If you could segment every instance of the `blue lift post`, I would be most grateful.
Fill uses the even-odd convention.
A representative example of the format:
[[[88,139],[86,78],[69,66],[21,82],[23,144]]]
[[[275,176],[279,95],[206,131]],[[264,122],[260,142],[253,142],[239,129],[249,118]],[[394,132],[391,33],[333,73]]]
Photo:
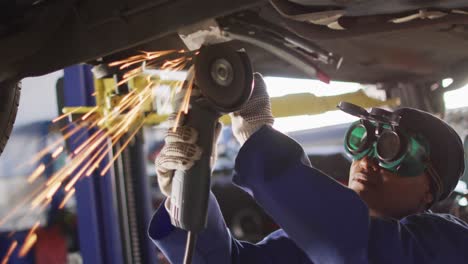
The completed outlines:
[[[113,263],[114,264],[123,264],[122,249],[119,227],[119,220],[115,203],[113,170],[109,170],[107,174],[102,177],[96,172],[90,177],[80,180],[76,185],[76,194],[78,221],[78,230],[79,234],[80,250],[84,263],[101,264]],[[92,95],[94,92],[94,83],[91,71],[91,67],[87,65],[76,65],[64,69],[64,104],[69,107],[78,106],[91,106],[95,105],[95,100]],[[71,138],[68,142],[71,151],[88,138],[89,135],[85,137],[81,137],[75,142],[76,138]]]
[[[156,263],[156,249],[146,234],[151,212],[151,202],[149,194],[149,180],[144,170],[143,143],[143,135],[140,131],[129,146],[124,150],[114,166],[103,178],[96,172],[90,177],[80,180],[76,186],[76,197],[77,201],[80,248],[84,263],[101,264],[123,264]],[[64,98],[65,106],[94,106],[94,82],[90,65],[77,65],[64,69]],[[77,143],[72,137],[68,142],[71,151],[88,137],[80,137]],[[110,161],[110,157],[105,162]]]
[[[124,244],[124,257],[127,263],[156,263],[156,252],[155,247],[147,234],[147,229],[151,217],[150,186],[149,178],[146,173],[143,150],[143,133],[141,129],[132,139],[130,144],[125,148],[114,165],[114,172],[116,177],[117,197],[121,219],[121,226],[122,240]],[[125,82],[124,84],[117,86],[114,92],[119,95],[124,96],[131,90]],[[113,148],[116,153],[128,138],[125,135]],[[113,76],[117,83],[122,77],[120,72],[114,72]]]

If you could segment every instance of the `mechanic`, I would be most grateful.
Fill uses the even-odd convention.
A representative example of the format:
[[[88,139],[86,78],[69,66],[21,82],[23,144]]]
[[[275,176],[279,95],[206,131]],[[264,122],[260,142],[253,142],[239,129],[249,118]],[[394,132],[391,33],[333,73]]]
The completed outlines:
[[[414,151],[392,165],[379,160],[385,153],[385,148],[394,145],[381,143],[379,139],[384,137],[383,129],[389,128],[367,120],[354,123],[347,134],[345,145],[354,158],[350,171],[348,187],[344,186],[312,167],[301,146],[290,138],[272,128],[273,120],[269,99],[263,79],[259,74],[255,74],[255,87],[251,99],[237,112],[231,115],[233,133],[242,146],[236,159],[234,183],[252,195],[281,228],[256,244],[235,240],[226,226],[216,199],[211,192],[209,201],[207,230],[200,232],[193,259],[193,263],[366,263],[468,263],[468,225],[452,215],[430,213],[429,209],[432,204],[445,198],[452,192],[464,170],[464,152],[461,140],[451,127],[433,115],[412,108],[402,108],[395,111],[401,118],[399,127],[401,135],[406,135]],[[198,135],[192,128],[179,127],[176,132],[168,132],[165,146],[156,160],[156,168],[161,190],[166,196],[170,195],[172,174],[174,169],[189,169],[200,156],[201,151],[194,143]],[[152,240],[172,263],[182,263],[187,232],[171,225],[166,206],[161,206],[155,214],[148,229]],[[362,150],[366,136],[361,129],[366,129],[370,140],[373,134],[376,144],[367,144],[367,150]]]

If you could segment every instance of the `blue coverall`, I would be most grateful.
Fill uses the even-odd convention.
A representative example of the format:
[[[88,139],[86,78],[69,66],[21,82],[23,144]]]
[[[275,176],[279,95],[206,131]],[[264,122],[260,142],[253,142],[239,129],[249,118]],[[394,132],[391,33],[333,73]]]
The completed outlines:
[[[454,216],[429,213],[423,213],[406,217],[400,220],[370,217],[367,206],[354,191],[341,185],[311,166],[301,146],[292,139],[266,125],[251,136],[241,149],[236,160],[234,182],[252,195],[255,199],[272,217],[282,229],[275,231],[257,244],[239,241],[233,238],[226,226],[218,204],[214,196],[210,194],[208,214],[208,227],[198,237],[193,263],[277,263],[281,264],[298,263],[323,263],[327,264],[350,263],[402,264],[407,263],[468,263],[468,225]],[[149,229],[150,237],[172,263],[182,263],[187,232],[172,226],[166,208],[162,205],[152,219]]]

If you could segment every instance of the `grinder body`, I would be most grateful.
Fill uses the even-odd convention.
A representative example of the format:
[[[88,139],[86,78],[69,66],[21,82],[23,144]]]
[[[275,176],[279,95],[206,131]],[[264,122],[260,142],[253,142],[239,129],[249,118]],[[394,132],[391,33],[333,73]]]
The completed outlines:
[[[172,183],[172,188],[170,200],[171,222],[173,225],[188,231],[199,232],[205,227],[207,216],[207,209],[210,186],[211,170],[211,158],[214,141],[215,131],[218,119],[222,114],[210,108],[207,104],[206,100],[202,97],[197,100],[191,102],[191,108],[185,119],[187,121],[180,125],[192,127],[200,133],[196,144],[202,148],[202,153],[201,157],[190,170],[186,171],[179,170],[175,171]]]
[[[170,200],[170,209],[171,223],[175,226],[189,231],[184,263],[190,263],[195,241],[195,235],[204,229],[206,225],[211,173],[211,159],[214,141],[216,125],[220,116],[238,110],[251,97],[253,86],[253,74],[251,64],[245,52],[232,49],[229,45],[225,43],[202,47],[199,53],[195,58],[195,84],[201,92],[201,96],[191,97],[189,110],[181,125],[191,127],[197,130],[199,135],[196,144],[203,150],[200,160],[196,161],[193,167],[187,171],[175,171]]]

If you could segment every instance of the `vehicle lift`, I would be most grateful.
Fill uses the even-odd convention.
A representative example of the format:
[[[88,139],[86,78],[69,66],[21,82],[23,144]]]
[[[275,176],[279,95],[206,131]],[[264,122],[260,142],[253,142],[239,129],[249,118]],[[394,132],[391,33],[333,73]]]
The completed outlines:
[[[156,263],[156,249],[147,236],[147,229],[151,215],[151,202],[149,194],[149,179],[145,171],[142,145],[144,140],[141,130],[135,137],[132,143],[123,151],[111,170],[102,177],[95,171],[91,177],[87,177],[79,181],[76,186],[76,194],[80,250],[84,263],[103,264],[111,263],[115,264],[148,263]],[[66,107],[93,106],[97,103],[92,95],[95,91],[95,84],[90,65],[76,65],[64,69],[63,102]],[[76,148],[90,136],[78,138],[71,138],[67,143],[70,151]],[[127,139],[123,138],[122,142]],[[105,162],[109,161],[110,157]]]

